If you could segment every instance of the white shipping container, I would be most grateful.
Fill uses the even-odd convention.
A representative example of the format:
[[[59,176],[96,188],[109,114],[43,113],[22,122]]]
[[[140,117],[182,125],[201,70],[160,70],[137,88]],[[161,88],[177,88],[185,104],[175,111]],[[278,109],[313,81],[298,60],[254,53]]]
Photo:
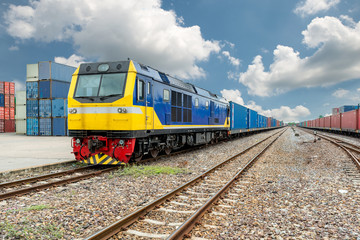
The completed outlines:
[[[38,63],[34,64],[27,64],[27,74],[26,72],[27,82],[30,78],[30,81],[37,81],[39,77]],[[32,79],[34,80],[31,80]]]
[[[17,120],[21,120],[26,119],[26,105],[16,105],[16,112],[15,119]]]
[[[15,125],[16,129],[16,134],[24,134],[25,136],[26,132],[26,120],[16,120],[16,127]]]
[[[26,103],[26,91],[16,91],[16,105],[25,105]]]

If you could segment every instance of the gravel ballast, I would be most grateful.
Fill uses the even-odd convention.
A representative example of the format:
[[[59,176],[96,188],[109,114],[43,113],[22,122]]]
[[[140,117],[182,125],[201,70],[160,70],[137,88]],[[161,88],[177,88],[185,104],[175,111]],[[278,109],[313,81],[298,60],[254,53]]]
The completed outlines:
[[[324,140],[313,143],[313,136],[300,132],[300,137],[295,137],[293,131],[288,130],[254,166],[254,173],[248,172],[249,182],[243,197],[230,204],[235,208],[217,209],[216,212],[226,211],[227,217],[217,216],[219,223],[210,217],[209,221],[218,228],[200,230],[202,226],[196,228],[202,237],[212,239],[251,238],[255,239],[272,237],[295,238],[313,238],[317,236],[321,239],[326,238],[347,237],[351,239],[360,236],[358,223],[360,216],[358,205],[360,189],[344,172],[343,167],[351,161],[343,152]],[[81,239],[90,235],[158,197],[181,185],[200,173],[273,133],[266,132],[197,150],[193,152],[162,159],[149,165],[156,165],[186,168],[187,172],[174,175],[162,175],[146,176],[135,178],[131,176],[118,176],[112,173],[76,183],[10,199],[0,202],[0,238],[13,239],[17,236],[22,239]],[[206,215],[205,220],[212,215]]]

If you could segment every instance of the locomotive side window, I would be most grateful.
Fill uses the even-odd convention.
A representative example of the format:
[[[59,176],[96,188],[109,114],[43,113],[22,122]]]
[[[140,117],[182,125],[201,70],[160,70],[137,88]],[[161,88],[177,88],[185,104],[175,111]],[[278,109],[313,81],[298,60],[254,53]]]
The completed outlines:
[[[199,99],[197,98],[195,98],[195,107],[198,108],[199,106]]]
[[[166,89],[164,89],[163,94],[163,100],[167,102],[170,100],[170,91]]]
[[[144,100],[145,90],[145,84],[143,80],[138,80],[138,100],[140,101]]]
[[[151,84],[149,81],[147,84],[147,94],[150,95],[151,93]]]
[[[208,102],[207,100],[205,105],[207,110],[209,107],[209,101]]]

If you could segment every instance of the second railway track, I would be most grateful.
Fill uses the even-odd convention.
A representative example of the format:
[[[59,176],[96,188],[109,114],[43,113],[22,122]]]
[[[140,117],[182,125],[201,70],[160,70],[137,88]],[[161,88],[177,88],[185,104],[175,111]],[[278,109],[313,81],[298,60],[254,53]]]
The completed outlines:
[[[128,215],[117,222],[86,239],[108,239],[113,237],[115,239],[134,239],[159,238],[178,239],[187,235],[194,225],[209,208],[218,201],[221,197],[257,159],[284,131],[281,131],[252,146],[238,154],[228,159],[169,193]],[[219,181],[220,176],[227,181]],[[253,149],[256,145],[257,149]]]

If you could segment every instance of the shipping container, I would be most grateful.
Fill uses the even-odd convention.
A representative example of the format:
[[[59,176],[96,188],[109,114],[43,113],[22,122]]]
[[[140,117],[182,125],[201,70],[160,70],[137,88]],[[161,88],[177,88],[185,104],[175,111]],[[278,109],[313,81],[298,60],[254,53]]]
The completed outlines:
[[[9,108],[9,117],[10,115],[9,119],[11,120],[15,120],[15,108]]]
[[[11,107],[10,106],[10,97],[9,96],[11,95],[5,94],[4,97],[4,106],[7,108]]]
[[[14,95],[15,95],[15,83],[13,82],[11,82],[9,83],[10,87],[9,85],[10,91],[9,89],[9,94]]]
[[[233,102],[230,102],[230,128],[233,134],[247,129],[247,125],[248,117],[247,118],[248,113],[247,108],[243,106]]]
[[[26,119],[16,119],[15,126],[16,130],[16,134],[21,134],[19,135],[24,134],[25,136],[26,132]]]
[[[68,93],[70,85],[70,84],[71,83],[67,82],[52,80],[41,80],[43,81],[39,81],[39,98],[67,98]]]
[[[52,104],[50,99],[40,99],[39,102],[39,117],[43,117],[45,118],[50,117],[52,116],[51,112]]]
[[[4,107],[0,107],[0,120],[6,119],[5,118],[5,108]]]
[[[9,95],[9,106],[10,108],[14,108],[15,106],[15,96],[13,95]]]
[[[10,94],[10,83],[8,82],[4,82],[4,94],[6,95]]]
[[[27,64],[27,74],[26,72],[27,81],[37,81],[39,78],[39,74],[38,63],[34,64]]]
[[[29,99],[37,99],[38,97],[38,82],[26,82],[26,98]]]
[[[4,107],[5,105],[5,95],[4,94],[0,94],[0,107]]]
[[[271,128],[269,127],[271,127],[271,123],[272,119],[273,118],[269,117],[267,119],[267,127]]]
[[[34,117],[38,117],[39,115],[39,101],[37,100],[27,100],[26,109],[26,116],[29,117],[33,118]]]
[[[53,99],[52,102],[52,116],[55,117],[63,117],[67,116],[67,99]]]
[[[339,113],[340,111],[340,109],[338,108],[332,108],[332,115],[335,115]]]
[[[5,112],[5,118],[3,119],[8,120],[10,120],[10,109],[6,107],[3,109],[5,109],[4,114]]]
[[[17,107],[19,105],[26,105],[26,91],[17,91],[16,94],[16,103]]]
[[[0,119],[0,133],[4,133],[5,129],[5,120],[4,119]]]
[[[39,62],[38,67],[39,65],[39,80],[49,79],[65,81],[70,82],[72,77],[72,74],[75,72],[76,68],[69,66],[49,61],[45,61],[43,62]]]
[[[0,94],[4,94],[5,90],[4,92],[4,82],[0,81]]]
[[[15,119],[20,120],[26,119],[26,105],[16,105],[16,112]]]
[[[320,128],[324,128],[325,126],[325,118],[323,117],[321,118],[319,118],[319,126]]]
[[[258,113],[257,112],[251,109],[248,109],[248,127],[249,129],[253,129],[258,127],[258,115],[257,117]]]
[[[341,129],[343,130],[350,131],[355,131],[357,127],[357,118],[358,110],[352,110],[354,111],[349,111],[342,113],[341,125]]]
[[[341,129],[341,113],[334,115],[331,116],[331,128],[334,129]]]
[[[3,132],[15,132],[15,120],[5,120],[5,131]]]
[[[37,118],[27,118],[26,121],[26,131],[27,135],[32,136],[38,136],[39,134],[39,119]]]
[[[325,121],[324,126],[325,128],[330,129],[331,127],[331,116],[328,116],[324,118],[324,123]]]
[[[354,110],[358,107],[354,105],[345,105],[343,107],[342,105],[339,109],[339,112],[342,113],[343,113]]]
[[[52,134],[52,119],[50,118],[40,118],[39,121],[39,135],[42,136],[51,136]]]
[[[53,118],[53,136],[66,136],[67,134],[67,118]]]

